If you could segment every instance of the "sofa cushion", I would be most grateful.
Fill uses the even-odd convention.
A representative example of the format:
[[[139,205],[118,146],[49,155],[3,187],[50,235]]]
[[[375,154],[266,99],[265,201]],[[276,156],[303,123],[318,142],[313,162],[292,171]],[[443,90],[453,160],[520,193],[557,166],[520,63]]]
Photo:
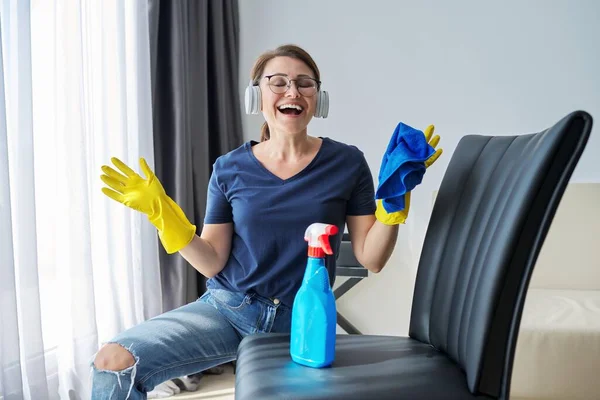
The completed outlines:
[[[596,398],[600,392],[600,380],[597,375],[600,370],[600,291],[585,290],[529,289],[524,309],[516,351],[512,377],[511,395],[516,397],[554,399],[589,399]]]
[[[530,288],[600,290],[600,247],[597,242],[600,237],[600,183],[570,183],[565,191],[537,260],[530,284]]]

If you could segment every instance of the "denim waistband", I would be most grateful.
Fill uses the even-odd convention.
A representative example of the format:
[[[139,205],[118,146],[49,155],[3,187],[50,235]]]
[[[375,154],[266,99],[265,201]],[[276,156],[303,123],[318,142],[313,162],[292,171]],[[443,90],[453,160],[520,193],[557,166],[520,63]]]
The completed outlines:
[[[250,293],[246,293],[253,299],[255,299],[269,306],[277,308],[281,307],[290,309],[291,307],[285,304],[278,299],[274,297],[266,297],[262,296],[255,292],[248,292]]]
[[[255,299],[268,306],[277,308],[280,307],[284,307],[288,309],[292,309],[292,304],[284,304],[279,298],[275,297],[267,297],[259,294],[252,290],[245,292],[238,290],[233,289],[216,281],[210,279],[207,285],[207,290],[216,289],[226,290],[230,292],[235,293],[242,295],[248,296],[249,299]]]

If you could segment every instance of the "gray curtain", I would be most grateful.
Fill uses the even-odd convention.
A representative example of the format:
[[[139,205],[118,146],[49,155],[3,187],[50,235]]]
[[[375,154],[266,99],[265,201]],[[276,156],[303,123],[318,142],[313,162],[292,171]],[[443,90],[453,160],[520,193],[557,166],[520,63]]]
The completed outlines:
[[[150,16],[150,40],[152,64],[152,82],[155,165],[156,172],[167,192],[182,208],[192,223],[196,224],[199,234],[202,228],[206,202],[206,194],[213,163],[217,157],[241,145],[243,139],[238,90],[239,36],[238,5],[236,0],[148,0]],[[163,306],[166,311],[195,300],[204,292],[206,280],[178,254],[168,255],[159,245],[163,293]]]

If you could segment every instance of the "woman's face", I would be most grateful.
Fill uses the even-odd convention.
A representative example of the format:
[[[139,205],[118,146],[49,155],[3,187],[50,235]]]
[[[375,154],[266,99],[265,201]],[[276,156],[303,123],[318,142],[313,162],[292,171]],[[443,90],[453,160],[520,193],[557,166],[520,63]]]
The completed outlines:
[[[315,112],[317,96],[317,82],[313,72],[304,62],[290,57],[275,57],[266,64],[260,84],[262,99],[262,112],[272,131],[293,134],[304,132]]]

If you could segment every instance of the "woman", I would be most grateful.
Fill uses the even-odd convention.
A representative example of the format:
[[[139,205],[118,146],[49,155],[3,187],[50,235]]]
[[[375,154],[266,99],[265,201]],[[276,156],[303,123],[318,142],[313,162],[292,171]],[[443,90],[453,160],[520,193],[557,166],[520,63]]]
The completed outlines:
[[[306,262],[307,247],[303,239],[306,227],[315,222],[335,224],[342,233],[347,225],[356,258],[369,270],[376,273],[383,268],[393,251],[398,231],[398,221],[405,219],[407,210],[390,217],[375,201],[373,180],[363,153],[355,147],[329,139],[308,136],[307,127],[315,112],[321,82],[318,68],[310,55],[300,48],[288,45],[263,54],[257,59],[252,72],[252,83],[260,89],[260,106],[265,119],[260,143],[251,141],[221,157],[215,162],[209,186],[205,219],[200,236],[179,207],[166,194],[159,181],[142,159],[140,163],[146,180],[115,158],[113,162],[121,173],[104,165],[102,179],[109,187],[102,190],[111,198],[144,213],[157,228],[162,243],[168,253],[179,252],[191,265],[208,278],[207,292],[197,301],[149,320],[120,334],[101,348],[94,360],[93,399],[141,399],[158,384],[173,378],[194,373],[234,360],[238,345],[244,336],[258,332],[289,332],[292,302],[301,282]],[[340,235],[331,239],[334,252],[338,250],[341,239]],[[332,282],[335,261],[332,257],[329,263]]]

